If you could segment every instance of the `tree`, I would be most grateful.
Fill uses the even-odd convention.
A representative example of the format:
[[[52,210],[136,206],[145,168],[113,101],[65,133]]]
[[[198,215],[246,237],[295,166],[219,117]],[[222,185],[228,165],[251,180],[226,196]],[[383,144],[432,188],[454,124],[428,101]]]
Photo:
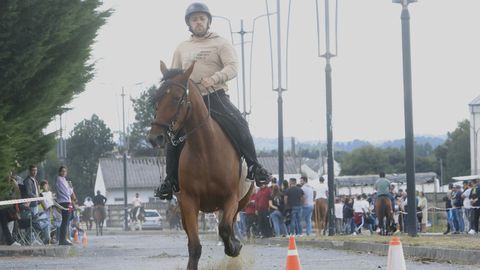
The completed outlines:
[[[88,120],[86,119],[75,126],[71,133],[71,137],[67,141],[67,163],[69,171],[69,175],[72,180],[78,198],[83,198],[94,193],[94,186],[98,165],[99,158],[108,156],[114,148],[113,135],[111,131],[99,117],[95,114]]]
[[[444,169],[444,175],[443,179],[448,182],[451,178],[451,177],[470,174],[470,124],[468,120],[463,121],[458,123],[457,127],[454,131],[447,134],[447,139],[445,143],[437,147],[434,151],[437,159],[441,159],[443,161]]]
[[[44,0],[5,0],[0,2],[0,147],[0,178],[6,175],[12,170],[21,170],[44,159],[45,155],[54,145],[55,134],[44,134],[43,130],[55,116],[61,112],[63,106],[71,101],[73,97],[83,91],[85,84],[93,77],[93,63],[86,64],[90,57],[91,46],[98,30],[104,23],[111,11],[97,11],[101,4],[99,0],[72,0],[68,1]]]
[[[151,104],[151,98],[154,94],[157,89],[158,88],[154,85],[148,89],[141,94],[139,98],[135,99],[131,99],[134,108],[135,114],[135,123],[133,123],[131,131],[129,137],[129,149],[130,153],[134,156],[156,156],[157,152],[146,139],[152,122],[154,118],[155,110],[154,104]]]
[[[343,175],[353,175],[376,174],[382,171],[387,172],[390,167],[388,163],[388,158],[384,151],[371,145],[365,146],[354,150],[343,158],[343,162],[341,165],[342,170],[341,173]]]

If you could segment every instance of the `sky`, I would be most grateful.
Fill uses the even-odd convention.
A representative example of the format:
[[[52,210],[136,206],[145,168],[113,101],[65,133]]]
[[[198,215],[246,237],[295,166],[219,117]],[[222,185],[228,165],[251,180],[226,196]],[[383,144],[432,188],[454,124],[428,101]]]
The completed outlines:
[[[400,5],[388,0],[338,0],[338,55],[332,59],[333,123],[334,141],[346,141],[356,139],[375,141],[404,138],[403,88]],[[73,109],[62,117],[62,123],[68,134],[79,122],[95,113],[115,132],[122,129],[122,87],[126,95],[125,105],[127,125],[133,123],[134,115],[129,98],[136,98],[148,87],[159,83],[161,76],[159,65],[160,59],[170,65],[175,47],[190,36],[184,21],[185,8],[193,1],[179,0],[104,0],[104,8],[113,8],[114,12],[101,29],[92,48],[92,61],[96,63],[95,78],[86,85],[86,89],[68,106]],[[480,38],[478,34],[480,23],[480,0],[421,0],[409,5],[411,33],[414,133],[418,135],[443,135],[454,130],[459,122],[469,117],[468,103],[480,94]],[[288,35],[288,71],[286,71],[286,40],[288,0],[281,0],[280,12],[282,45],[282,87],[288,89],[283,93],[284,135],[304,140],[326,140],[325,85],[325,58],[318,57],[315,0],[291,0],[290,5],[290,20]],[[277,93],[271,89],[277,88],[276,15],[271,16],[274,63],[273,80],[267,17],[257,18],[254,29],[252,19],[267,12],[265,1],[257,0],[228,1],[222,0],[205,1],[213,15],[229,18],[234,32],[240,31],[240,20],[244,19],[245,35],[247,98],[247,108],[252,108],[248,119],[253,137],[277,138]],[[211,30],[230,40],[232,36],[226,20],[214,18]],[[233,80],[229,83],[231,100],[242,109],[244,104],[238,102],[237,81]],[[239,58],[241,54],[240,35],[233,33],[234,42]],[[270,13],[276,11],[276,1],[269,0]],[[59,129],[59,119],[49,125],[50,130]],[[324,52],[324,33],[320,37],[321,51]],[[251,77],[250,72],[250,52],[252,56]],[[335,49],[334,30],[331,37]],[[318,0],[321,8],[325,0]],[[322,15],[320,26],[324,26]]]

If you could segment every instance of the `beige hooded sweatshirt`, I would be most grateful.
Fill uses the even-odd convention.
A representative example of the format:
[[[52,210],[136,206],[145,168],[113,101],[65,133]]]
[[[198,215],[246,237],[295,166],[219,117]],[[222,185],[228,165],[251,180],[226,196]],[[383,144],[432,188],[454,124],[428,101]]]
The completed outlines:
[[[173,57],[172,68],[186,69],[191,65],[193,61],[196,61],[194,69],[190,77],[195,83],[200,83],[201,79],[209,77],[213,79],[215,90],[223,89],[228,92],[227,82],[237,76],[237,70],[238,62],[235,50],[229,41],[210,31],[203,37],[192,36],[189,40],[182,42],[176,49]],[[209,92],[201,85],[197,84],[203,96]]]

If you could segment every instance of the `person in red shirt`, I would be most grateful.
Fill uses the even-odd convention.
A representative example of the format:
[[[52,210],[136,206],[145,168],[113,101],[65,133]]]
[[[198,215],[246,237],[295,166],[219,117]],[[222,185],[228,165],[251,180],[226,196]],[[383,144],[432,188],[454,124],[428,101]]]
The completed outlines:
[[[257,233],[256,225],[257,219],[256,211],[255,207],[256,201],[256,189],[254,188],[250,198],[250,200],[245,207],[244,212],[245,210],[245,216],[246,230],[247,238],[250,240],[251,236],[252,231],[255,236]]]
[[[260,232],[262,238],[267,238],[272,236],[272,229],[269,220],[269,201],[272,192],[270,187],[265,184],[259,188],[256,194],[256,200],[255,207],[257,214],[257,218]]]

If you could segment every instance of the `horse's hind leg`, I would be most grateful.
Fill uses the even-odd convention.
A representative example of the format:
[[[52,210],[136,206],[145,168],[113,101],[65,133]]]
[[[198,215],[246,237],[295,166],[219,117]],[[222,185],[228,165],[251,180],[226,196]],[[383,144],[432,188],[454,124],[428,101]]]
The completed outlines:
[[[229,256],[234,257],[238,256],[242,247],[240,241],[235,237],[233,227],[233,223],[235,219],[235,216],[237,212],[238,204],[236,198],[231,198],[224,206],[224,210],[223,217],[218,227],[219,229],[219,234],[222,239],[224,243],[225,250],[225,254]]]
[[[189,198],[182,197],[180,201],[182,220],[183,226],[187,234],[188,240],[188,245],[189,259],[187,267],[187,270],[198,270],[198,263],[201,255],[202,247],[200,243],[198,232],[198,210],[195,206],[196,204],[187,199]]]

